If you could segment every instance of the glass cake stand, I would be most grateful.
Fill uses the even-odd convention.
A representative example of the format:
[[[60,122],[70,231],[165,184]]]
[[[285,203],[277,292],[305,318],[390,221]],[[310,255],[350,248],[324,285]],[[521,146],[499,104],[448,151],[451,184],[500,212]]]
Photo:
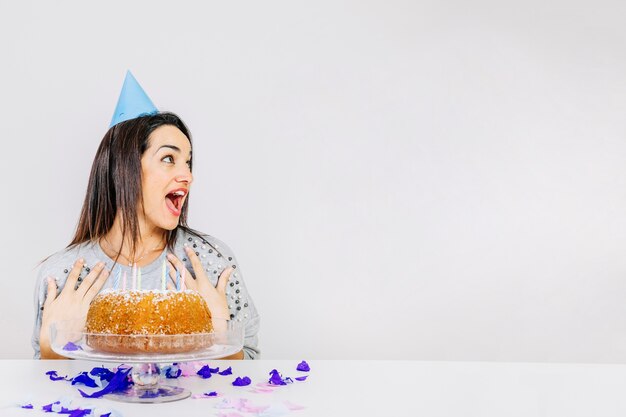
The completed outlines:
[[[222,358],[239,352],[243,346],[244,332],[241,323],[225,320],[218,321],[214,318],[213,325],[217,331],[206,333],[167,335],[122,335],[89,333],[84,331],[84,321],[77,325],[76,321],[59,322],[51,324],[51,346],[53,351],[68,358],[111,363],[125,364],[132,367],[130,373],[133,383],[126,391],[106,394],[106,398],[118,401],[140,403],[155,403],[175,401],[187,398],[191,395],[190,391],[180,387],[161,384],[161,364],[169,364],[173,362],[187,362]]]

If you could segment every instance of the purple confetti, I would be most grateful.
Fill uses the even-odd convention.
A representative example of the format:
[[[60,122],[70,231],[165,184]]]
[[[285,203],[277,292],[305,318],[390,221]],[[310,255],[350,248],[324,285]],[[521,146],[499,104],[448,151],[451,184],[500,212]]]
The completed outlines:
[[[59,376],[57,375],[57,371],[52,370],[47,372],[46,373],[52,381],[62,380],[66,380],[67,378],[67,376]]]
[[[108,369],[103,367],[94,367],[90,372],[90,374],[94,376],[98,376],[100,379],[108,382],[112,379],[115,374],[115,373]]]
[[[81,372],[80,374],[73,378],[71,384],[74,385],[78,384],[82,384],[88,387],[94,388],[98,387],[98,386],[95,381],[95,380],[88,376],[87,372]]]
[[[82,417],[87,415],[90,414],[92,410],[90,409],[82,409],[78,408],[74,410],[68,410],[69,416],[70,417]]]
[[[213,373],[219,373],[219,367],[215,368],[211,368],[209,367],[210,372]]]
[[[247,386],[251,384],[251,380],[249,377],[245,376],[243,378],[237,377],[232,383],[233,386]]]
[[[68,342],[63,348],[63,350],[68,351],[72,351],[83,350],[82,347],[71,342]]]
[[[197,371],[197,375],[198,375],[205,379],[210,378],[212,373],[211,369],[208,365],[204,365],[201,369]]]
[[[269,373],[271,376],[268,382],[273,385],[287,385],[287,384],[280,374],[276,369],[274,369]]]
[[[33,405],[31,404],[24,404],[26,405],[22,405],[21,408],[28,409],[33,409]]]
[[[299,371],[303,371],[306,372],[310,371],[310,367],[307,362],[303,360],[303,361],[298,364],[296,369]]]
[[[306,376],[299,377],[295,377],[295,380],[300,381],[305,381],[308,377],[308,375],[304,375]]]
[[[87,394],[79,389],[81,395],[86,398],[98,398],[109,393],[116,391],[122,391],[126,389],[131,384],[128,380],[128,375],[133,368],[129,367],[127,368],[119,368],[107,386],[101,390],[95,392],[91,394]]]
[[[182,371],[179,367],[175,366],[169,366],[165,368],[165,374],[166,378],[171,379],[175,379],[180,377],[182,373]]]
[[[204,393],[205,396],[210,397],[215,397],[219,394],[217,392],[213,391],[212,392]]]
[[[231,375],[232,373],[232,367],[229,367],[224,370],[220,372],[219,371],[219,375],[225,376],[227,375]]]
[[[48,412],[52,412],[52,409],[53,405],[58,404],[60,404],[60,401],[56,401],[56,402],[42,406],[42,410]]]

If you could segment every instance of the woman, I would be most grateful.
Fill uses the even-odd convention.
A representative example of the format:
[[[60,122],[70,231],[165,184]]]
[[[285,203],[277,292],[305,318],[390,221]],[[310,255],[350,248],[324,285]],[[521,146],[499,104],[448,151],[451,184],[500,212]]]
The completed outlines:
[[[226,245],[213,237],[194,231],[187,226],[188,197],[192,180],[192,146],[190,132],[176,114],[150,111],[135,117],[127,113],[121,122],[114,123],[104,137],[94,159],[86,196],[74,238],[66,249],[49,257],[41,264],[35,293],[36,319],[32,342],[36,358],[62,358],[51,350],[49,327],[52,322],[86,317],[90,302],[102,288],[114,287],[114,277],[126,273],[130,276],[135,265],[142,270],[141,288],[160,288],[163,261],[169,264],[170,278],[174,279],[176,271],[184,277],[187,288],[198,291],[206,301],[213,317],[242,321],[245,328],[244,349],[228,359],[256,358],[259,354],[257,334],[259,326],[259,316],[245,286],[234,255]]]

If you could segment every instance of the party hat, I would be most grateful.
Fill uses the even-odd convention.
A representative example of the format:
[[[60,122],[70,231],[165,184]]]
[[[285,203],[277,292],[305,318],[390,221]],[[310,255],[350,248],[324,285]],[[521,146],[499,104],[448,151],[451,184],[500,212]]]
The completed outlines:
[[[127,71],[123,86],[117,104],[110,126],[110,128],[121,122],[135,118],[145,114],[155,114],[158,110],[145,92],[130,71]]]

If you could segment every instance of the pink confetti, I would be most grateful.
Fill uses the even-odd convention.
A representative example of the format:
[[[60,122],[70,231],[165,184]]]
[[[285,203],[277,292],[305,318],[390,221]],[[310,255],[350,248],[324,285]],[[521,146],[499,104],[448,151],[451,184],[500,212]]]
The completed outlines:
[[[182,372],[182,376],[186,377],[194,375],[206,364],[204,364],[198,361],[193,361],[195,362],[186,362],[178,363],[178,367]]]
[[[252,390],[249,392],[258,393],[269,393],[274,392],[274,389],[268,388],[256,388]]]
[[[224,398],[222,401],[215,405],[215,408],[222,409],[234,409],[241,412],[252,413],[260,413],[264,411],[270,407],[268,406],[260,406],[254,405],[248,400],[244,398],[235,399],[231,398]]]
[[[304,406],[295,404],[288,401],[284,401],[283,403],[287,406],[288,409],[292,411],[305,409],[306,407]]]

